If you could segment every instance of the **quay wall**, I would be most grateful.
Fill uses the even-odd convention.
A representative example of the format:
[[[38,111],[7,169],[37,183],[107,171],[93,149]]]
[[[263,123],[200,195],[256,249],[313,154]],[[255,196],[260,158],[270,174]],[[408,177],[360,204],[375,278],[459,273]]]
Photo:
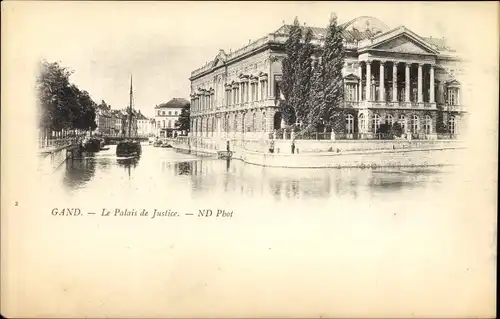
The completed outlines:
[[[39,162],[38,171],[42,173],[50,173],[54,171],[62,165],[67,159],[71,155],[67,148],[68,147],[61,147],[59,148],[53,149],[49,151],[45,151],[39,152]]]
[[[295,141],[295,146],[299,149],[299,153],[291,154],[291,141],[275,140],[275,153],[269,153],[269,141],[259,140],[229,140],[230,149],[233,153],[233,158],[252,164],[275,167],[315,168],[326,167],[380,167],[425,166],[454,165],[459,157],[460,150],[464,149],[462,142],[451,140],[415,140],[411,141],[401,140],[320,141],[300,140]],[[185,138],[174,143],[174,148],[189,151],[194,154],[217,154],[217,152],[226,150],[227,140],[219,140],[207,138],[197,138],[187,141]]]

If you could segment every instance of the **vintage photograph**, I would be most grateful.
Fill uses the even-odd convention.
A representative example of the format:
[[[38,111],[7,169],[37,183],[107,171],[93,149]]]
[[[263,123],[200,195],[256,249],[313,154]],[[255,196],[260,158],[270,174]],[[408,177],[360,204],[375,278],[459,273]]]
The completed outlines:
[[[239,317],[300,316],[325,317],[418,317],[491,316],[495,311],[496,230],[494,222],[496,175],[491,157],[497,147],[485,139],[476,139],[478,125],[474,118],[481,116],[490,138],[499,136],[493,125],[498,119],[498,91],[482,94],[479,79],[498,79],[498,51],[485,44],[483,62],[475,54],[479,43],[498,43],[498,22],[498,3],[426,3],[286,2],[28,2],[24,5],[7,4],[12,25],[34,19],[19,37],[32,60],[33,99],[17,111],[34,118],[32,129],[19,124],[22,137],[2,134],[2,139],[35,141],[33,175],[17,180],[19,192],[10,192],[9,209],[17,215],[9,219],[9,248],[18,250],[6,268],[23,265],[3,283],[2,314],[32,317]],[[474,172],[490,167],[482,189]],[[472,153],[486,164],[470,167]],[[469,17],[470,34],[464,34],[463,17]],[[13,157],[8,167],[24,165]]]

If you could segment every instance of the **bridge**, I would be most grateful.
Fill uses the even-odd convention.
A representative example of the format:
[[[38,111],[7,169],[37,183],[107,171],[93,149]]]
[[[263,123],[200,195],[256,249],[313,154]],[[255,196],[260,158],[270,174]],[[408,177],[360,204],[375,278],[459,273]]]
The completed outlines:
[[[122,136],[113,137],[111,136],[103,136],[105,137],[100,137],[104,139],[105,146],[106,145],[112,145],[117,144],[121,141],[127,140],[131,140],[143,142],[149,141],[147,140],[150,138],[146,137],[130,137],[130,138]]]

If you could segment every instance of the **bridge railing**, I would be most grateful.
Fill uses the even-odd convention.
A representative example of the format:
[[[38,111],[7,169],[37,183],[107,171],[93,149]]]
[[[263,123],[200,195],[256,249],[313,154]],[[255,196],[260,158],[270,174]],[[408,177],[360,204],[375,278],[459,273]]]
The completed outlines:
[[[76,137],[66,137],[68,138],[49,139],[39,140],[38,146],[41,151],[45,151],[53,149],[55,149],[67,146],[78,143],[80,138]]]

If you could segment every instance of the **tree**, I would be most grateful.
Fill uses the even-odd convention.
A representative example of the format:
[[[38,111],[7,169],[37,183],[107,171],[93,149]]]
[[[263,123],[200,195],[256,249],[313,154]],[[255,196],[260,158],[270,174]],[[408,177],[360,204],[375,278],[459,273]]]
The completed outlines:
[[[44,60],[40,62],[40,72],[36,82],[36,87],[39,101],[38,110],[40,121],[39,126],[46,131],[59,131],[62,129],[95,129],[97,126],[95,122],[95,117],[96,105],[89,95],[87,91],[82,91],[75,85],[70,83],[69,78],[72,72],[66,68],[60,66],[57,62],[51,63]]]
[[[70,124],[71,120],[70,112],[66,108],[67,103],[76,103],[70,98],[74,97],[72,89],[70,88],[69,77],[73,72],[60,66],[57,62],[51,63],[44,60],[39,64],[40,72],[36,82],[36,88],[39,100],[38,111],[40,120],[39,124],[42,129],[49,130],[59,130],[66,127]]]
[[[283,94],[284,100],[280,100],[280,110],[283,118],[286,124],[292,124],[295,120],[295,112],[299,99],[297,95],[297,86],[296,82],[298,77],[297,73],[299,65],[299,52],[301,47],[302,35],[302,30],[300,26],[298,18],[296,17],[292,26],[290,26],[288,37],[284,46],[286,55],[282,62],[282,78],[280,84],[280,88]]]
[[[308,124],[307,114],[310,108],[311,79],[312,77],[312,57],[314,50],[312,43],[313,34],[311,29],[307,27],[304,37],[304,41],[299,50],[297,59],[296,76],[294,83],[294,88],[292,94],[294,98],[293,100],[296,105],[293,105],[296,116],[296,120],[306,125]]]
[[[337,24],[337,17],[333,14],[328,25],[322,56],[323,70],[322,86],[324,84],[324,93],[325,103],[322,115],[328,125],[337,133],[345,133],[345,123],[346,113],[344,109],[344,84],[342,71],[344,67],[345,53],[345,49],[343,44],[342,29]]]
[[[344,107],[344,85],[342,71],[344,66],[345,50],[343,45],[342,30],[337,24],[337,18],[333,14],[328,26],[323,49],[319,60],[315,63],[312,77],[311,78],[310,101],[310,108],[308,117],[309,121],[309,128],[319,129],[328,127],[333,128],[336,133],[345,133],[345,129],[346,113]]]
[[[190,105],[188,102],[182,109],[178,119],[175,123],[175,127],[180,130],[189,132],[190,128]]]
[[[309,97],[309,105],[310,107],[307,116],[307,122],[308,124],[305,130],[310,131],[314,130],[318,131],[323,128],[324,121],[323,116],[323,111],[325,108],[324,90],[323,77],[323,65],[318,58],[313,63],[311,82],[311,87]]]
[[[392,124],[390,132],[392,136],[401,137],[403,133],[403,130],[401,124],[398,122],[394,122],[396,123]]]

